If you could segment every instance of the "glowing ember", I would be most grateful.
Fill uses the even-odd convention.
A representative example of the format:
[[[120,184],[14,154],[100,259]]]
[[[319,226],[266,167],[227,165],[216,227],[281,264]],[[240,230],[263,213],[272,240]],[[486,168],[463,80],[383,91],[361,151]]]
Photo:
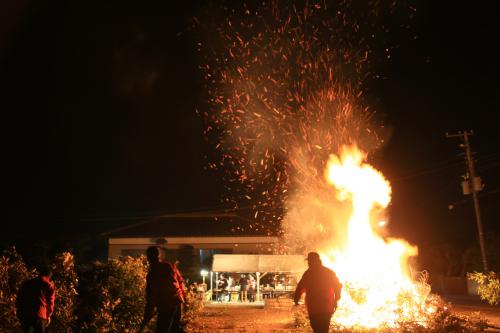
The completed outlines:
[[[411,9],[393,2],[370,1],[364,2],[342,1],[305,2],[301,7],[293,1],[272,1],[250,4],[234,2],[234,6],[216,6],[209,9],[204,19],[194,21],[202,37],[197,47],[206,58],[200,68],[206,80],[210,108],[200,111],[207,123],[205,134],[208,140],[216,140],[218,153],[208,167],[222,170],[228,192],[227,202],[237,207],[246,207],[254,211],[254,222],[248,228],[273,232],[281,228],[283,242],[277,252],[298,253],[320,249],[325,263],[331,265],[342,280],[345,287],[340,307],[334,318],[339,325],[369,327],[397,326],[400,321],[422,321],[432,308],[425,303],[430,288],[412,283],[406,260],[417,253],[416,248],[401,240],[385,240],[373,229],[387,225],[383,211],[390,201],[391,187],[379,172],[363,162],[366,156],[355,147],[344,148],[340,157],[332,156],[326,172],[328,183],[320,177],[329,153],[338,151],[345,143],[356,142],[365,149],[375,151],[385,142],[386,130],[374,117],[374,113],[365,97],[366,83],[379,77],[370,67],[370,59],[389,51],[385,37],[389,30],[383,20],[395,11]]]
[[[413,282],[408,267],[407,258],[417,255],[417,248],[402,240],[391,239],[387,241],[377,234],[372,225],[377,223],[376,217],[381,209],[386,208],[390,201],[391,188],[389,183],[380,172],[364,162],[366,155],[354,146],[344,147],[340,157],[332,155],[327,166],[326,175],[327,181],[337,189],[337,198],[341,201],[349,201],[352,206],[352,213],[348,221],[347,234],[347,241],[342,248],[326,249],[321,250],[324,263],[337,272],[345,287],[339,308],[334,318],[336,322],[344,326],[360,326],[370,328],[384,326],[392,327],[403,321],[418,321],[422,319],[425,312],[434,311],[426,305],[428,290]]]

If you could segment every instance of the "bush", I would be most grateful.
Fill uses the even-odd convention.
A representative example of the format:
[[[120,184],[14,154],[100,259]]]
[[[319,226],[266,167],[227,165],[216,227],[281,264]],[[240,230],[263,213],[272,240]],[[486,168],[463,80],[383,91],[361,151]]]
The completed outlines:
[[[197,291],[195,286],[191,288],[190,287],[186,295],[185,300],[183,307],[181,322],[186,332],[192,332],[196,330],[192,327],[191,323],[196,323],[198,319],[203,308],[203,294],[200,295]]]
[[[36,276],[35,271],[27,268],[22,258],[17,252],[13,246],[12,248],[2,251],[0,258],[0,332],[8,332],[20,330],[20,324],[16,317],[16,301],[18,291],[23,282]]]
[[[81,300],[79,304],[79,311],[82,315],[78,324],[84,332],[128,332],[135,331],[139,326],[143,318],[145,303],[145,292],[147,268],[147,263],[144,257],[137,258],[125,257],[123,258],[110,260],[106,263],[96,262],[82,275]]]
[[[19,289],[24,282],[37,276],[36,270],[29,270],[21,257],[14,247],[3,251],[0,260],[0,331],[20,331],[20,324],[16,316],[16,302]],[[75,324],[74,308],[76,297],[76,287],[78,283],[78,279],[74,269],[74,259],[72,254],[66,252],[55,256],[51,267],[53,274],[53,280],[56,290],[55,309],[51,328],[52,332],[66,332]]]
[[[75,271],[75,267],[74,256],[68,252],[63,252],[63,253],[56,255],[52,262],[51,267],[53,274],[52,279],[54,283],[56,291],[56,296],[54,312],[51,327],[51,332],[67,332],[69,327],[74,327],[76,319],[74,312],[77,298],[77,293],[76,289],[78,285],[78,277]]]
[[[475,272],[473,273],[468,273],[467,275],[468,279],[477,282],[478,286],[478,293],[481,299],[487,301],[491,305],[496,305],[500,304],[500,278],[496,273],[492,272],[487,273]]]
[[[148,264],[145,257],[135,259],[128,257],[110,260],[104,263],[96,262],[81,271],[80,280],[75,270],[74,256],[68,251],[55,256],[50,266],[53,272],[53,280],[56,290],[55,308],[50,332],[69,332],[73,331],[88,332],[135,332],[142,321],[145,307],[145,292]],[[27,268],[22,258],[15,249],[11,248],[2,252],[0,256],[0,332],[20,332],[20,324],[16,316],[16,300],[19,289],[23,282],[36,276],[36,271]],[[187,296],[182,320],[185,326],[196,320],[202,306],[202,300],[198,298],[196,292],[192,291]],[[152,331],[147,327],[144,332]],[[153,321],[150,326],[154,325]]]

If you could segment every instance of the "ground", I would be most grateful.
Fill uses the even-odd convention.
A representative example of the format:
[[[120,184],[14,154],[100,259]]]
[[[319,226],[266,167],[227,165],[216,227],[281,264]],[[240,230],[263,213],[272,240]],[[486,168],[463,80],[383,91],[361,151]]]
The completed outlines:
[[[283,301],[280,303],[262,308],[238,307],[222,305],[217,307],[205,307],[202,312],[194,328],[194,332],[227,333],[274,333],[299,332],[295,329],[293,312],[296,311],[291,302]],[[452,302],[453,313],[467,315],[475,315],[479,313],[480,317],[487,319],[490,324],[494,326],[500,327],[500,307],[489,306],[481,302],[476,298],[460,296],[445,296],[446,301]],[[488,329],[487,332],[500,332],[500,329]]]
[[[294,327],[293,322],[293,316],[290,309],[286,310],[282,309],[235,308],[228,307],[224,308],[205,308],[202,313],[199,322],[196,327],[195,332],[226,333],[269,333],[274,332],[278,333],[293,332]]]
[[[442,297],[447,301],[451,303],[453,312],[460,314],[467,315],[472,315],[478,313],[480,317],[487,319],[489,324],[493,326],[498,327],[497,329],[489,329],[488,332],[500,332],[500,306],[491,306],[481,301],[476,297],[457,295],[446,295]]]

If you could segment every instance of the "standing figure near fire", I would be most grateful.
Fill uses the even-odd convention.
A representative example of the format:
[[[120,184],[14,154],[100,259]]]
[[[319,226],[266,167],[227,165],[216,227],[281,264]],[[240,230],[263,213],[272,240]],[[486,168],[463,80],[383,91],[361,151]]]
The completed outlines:
[[[240,287],[239,300],[241,302],[245,302],[247,301],[248,289],[248,282],[247,278],[245,274],[241,274],[241,276],[239,282]]]
[[[17,316],[20,320],[23,332],[38,333],[46,332],[47,327],[50,323],[52,313],[54,309],[55,293],[55,288],[50,279],[52,274],[48,267],[44,267],[39,270],[40,273],[38,277],[24,282],[19,291],[16,303],[16,308]]]
[[[310,252],[307,257],[308,265],[308,269],[303,275],[297,286],[294,299],[295,306],[297,305],[303,293],[306,292],[305,300],[311,326],[315,333],[328,333],[331,318],[336,309],[338,301],[341,296],[341,291],[342,285],[339,281],[334,271],[322,265],[319,254],[315,252]]]
[[[181,312],[181,306],[184,302],[184,296],[186,291],[181,274],[173,264],[161,261],[159,247],[153,246],[147,249],[147,257],[150,267],[147,277],[146,294],[146,305],[145,309],[144,320],[141,326],[141,331],[153,316],[156,308],[158,315],[157,324],[155,332],[160,333],[183,332],[180,326]]]

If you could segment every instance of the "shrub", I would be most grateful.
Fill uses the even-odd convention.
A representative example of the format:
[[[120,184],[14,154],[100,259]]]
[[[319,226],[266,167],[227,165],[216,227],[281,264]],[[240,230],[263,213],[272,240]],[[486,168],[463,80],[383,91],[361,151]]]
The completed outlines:
[[[56,296],[54,312],[51,327],[51,332],[67,332],[69,328],[75,326],[76,317],[74,313],[77,297],[77,293],[76,289],[78,285],[78,277],[75,268],[74,256],[68,252],[64,252],[56,255],[52,262],[51,267],[53,274],[52,279],[54,283],[56,291]]]
[[[28,269],[22,258],[14,248],[3,251],[0,257],[0,331],[13,331],[20,330],[20,324],[16,316],[16,302],[19,289],[24,282],[37,276],[36,271]],[[51,264],[51,268],[53,272],[53,280],[56,290],[55,307],[51,332],[67,332],[74,324],[75,320],[74,311],[74,307],[76,299],[76,287],[78,283],[78,279],[74,269],[74,259],[72,254],[66,252],[56,256]]]
[[[105,263],[95,262],[82,276],[81,299],[79,306],[81,317],[79,324],[84,332],[128,332],[135,331],[142,321],[145,307],[145,291],[147,268],[147,263],[144,257],[136,258],[124,257],[119,259],[112,259]]]
[[[191,324],[197,322],[201,312],[203,308],[203,297],[202,299],[203,293],[201,296],[197,291],[195,287],[189,289],[186,295],[185,302],[183,306],[183,311],[182,315],[181,322],[186,332],[190,332],[195,331]]]
[[[487,273],[487,274],[479,272],[467,273],[468,279],[477,282],[478,286],[478,293],[481,299],[487,301],[491,305],[496,305],[500,304],[500,278],[496,273],[492,272]]]
[[[20,287],[25,280],[35,277],[36,275],[34,270],[29,270],[26,266],[22,258],[17,252],[13,246],[12,248],[2,251],[0,258],[0,332],[7,332],[20,330],[20,325],[16,317],[16,304],[17,294]]]

